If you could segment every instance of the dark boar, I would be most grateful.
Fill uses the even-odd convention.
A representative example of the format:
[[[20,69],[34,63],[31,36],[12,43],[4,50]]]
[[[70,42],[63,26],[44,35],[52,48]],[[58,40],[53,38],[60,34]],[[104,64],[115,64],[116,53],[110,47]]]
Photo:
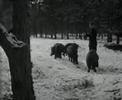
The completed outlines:
[[[99,57],[96,51],[97,50],[90,50],[87,55],[86,58],[86,63],[88,68],[88,72],[90,72],[91,69],[95,71],[93,72],[96,72],[96,67],[100,66],[99,65],[98,61],[99,59]]]
[[[59,43],[56,43],[56,45],[55,43],[53,47],[51,47],[51,55],[50,53],[51,57],[53,54],[55,59],[58,58],[62,58],[62,53],[64,55],[65,48],[63,44]]]
[[[74,64],[78,64],[78,46],[79,48],[78,44],[74,43],[69,43],[65,45],[65,51],[66,55],[68,55],[70,61],[74,63]]]

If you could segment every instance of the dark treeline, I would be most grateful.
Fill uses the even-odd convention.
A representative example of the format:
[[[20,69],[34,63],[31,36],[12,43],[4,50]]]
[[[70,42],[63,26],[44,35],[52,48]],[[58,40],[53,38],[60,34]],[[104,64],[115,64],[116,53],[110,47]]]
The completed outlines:
[[[111,34],[115,34],[116,35],[118,40],[117,43],[119,43],[119,37],[122,36],[121,34],[122,24],[122,12],[121,14],[122,6],[121,8],[122,1],[120,0],[77,0],[43,0],[37,1],[33,0],[31,3],[31,8],[32,20],[31,20],[33,24],[32,25],[32,34],[36,36],[38,32],[39,35],[40,33],[40,37],[45,36],[43,37],[48,37],[50,34],[50,38],[57,38],[56,36],[57,33],[61,35],[61,38],[64,38],[64,34],[68,40],[69,36],[69,32],[71,34],[76,34],[76,39],[77,37],[77,36],[81,38],[82,35],[80,35],[84,32],[87,34],[89,31],[89,27],[88,27],[90,22],[95,22],[96,26],[97,24],[98,33],[100,34],[104,33],[108,33],[109,40],[107,41],[111,41]]]

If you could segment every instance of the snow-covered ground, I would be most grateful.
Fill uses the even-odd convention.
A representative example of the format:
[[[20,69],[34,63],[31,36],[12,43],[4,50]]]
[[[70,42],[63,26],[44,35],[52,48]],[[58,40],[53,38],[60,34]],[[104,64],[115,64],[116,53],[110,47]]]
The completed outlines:
[[[94,73],[92,70],[89,74],[87,71],[86,62],[85,64],[86,55],[88,51],[88,41],[80,40],[63,40],[39,39],[31,38],[31,56],[33,64],[32,75],[33,75],[34,87],[35,94],[36,96],[36,100],[122,100],[122,52],[110,50],[104,47],[103,46],[103,41],[98,41],[98,54],[100,59],[99,60],[99,67],[97,73]],[[61,43],[65,44],[72,42],[79,43],[80,47],[78,51],[79,56],[78,61],[79,59],[79,65],[75,65],[70,62],[67,57],[63,57],[62,59],[57,59],[55,60],[53,56],[50,56],[50,47],[54,45],[56,43]],[[0,71],[1,75],[0,76],[0,88],[2,92],[1,93],[0,97],[1,97],[5,94],[11,92],[10,85],[10,78],[9,67],[7,59],[2,49],[0,47],[0,59],[1,57],[0,64]]]

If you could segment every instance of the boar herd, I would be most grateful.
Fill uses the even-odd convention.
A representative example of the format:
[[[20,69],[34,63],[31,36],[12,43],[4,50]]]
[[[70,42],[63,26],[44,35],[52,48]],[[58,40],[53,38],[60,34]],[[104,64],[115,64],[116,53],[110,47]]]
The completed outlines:
[[[51,52],[50,56],[53,56],[53,54],[55,59],[58,58],[62,58],[62,56],[68,56],[69,60],[70,61],[75,64],[78,64],[78,51],[79,45],[75,43],[69,43],[65,45],[64,45],[62,43],[58,43],[54,44],[51,48]],[[94,72],[96,72],[96,68],[97,68],[99,64],[98,63],[99,57],[97,53],[96,54],[96,50],[89,50],[89,52],[87,54],[86,59],[86,63],[88,68],[88,72],[90,72],[91,68]]]
[[[53,54],[55,59],[58,58],[62,58],[62,54],[64,56],[68,56],[70,61],[74,63],[74,64],[78,64],[78,49],[79,45],[75,43],[69,43],[65,45],[64,45],[60,43],[56,43],[56,45],[55,43],[53,47],[51,47],[51,55],[50,53],[51,57]]]

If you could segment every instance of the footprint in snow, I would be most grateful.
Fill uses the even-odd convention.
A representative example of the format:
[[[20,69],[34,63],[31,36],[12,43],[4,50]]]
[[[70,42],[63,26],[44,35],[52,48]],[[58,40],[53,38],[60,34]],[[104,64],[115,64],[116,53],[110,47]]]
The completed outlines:
[[[48,66],[49,70],[50,69],[54,68],[52,66]]]
[[[63,68],[60,67],[56,69],[60,70],[64,70],[66,68],[64,68]]]

